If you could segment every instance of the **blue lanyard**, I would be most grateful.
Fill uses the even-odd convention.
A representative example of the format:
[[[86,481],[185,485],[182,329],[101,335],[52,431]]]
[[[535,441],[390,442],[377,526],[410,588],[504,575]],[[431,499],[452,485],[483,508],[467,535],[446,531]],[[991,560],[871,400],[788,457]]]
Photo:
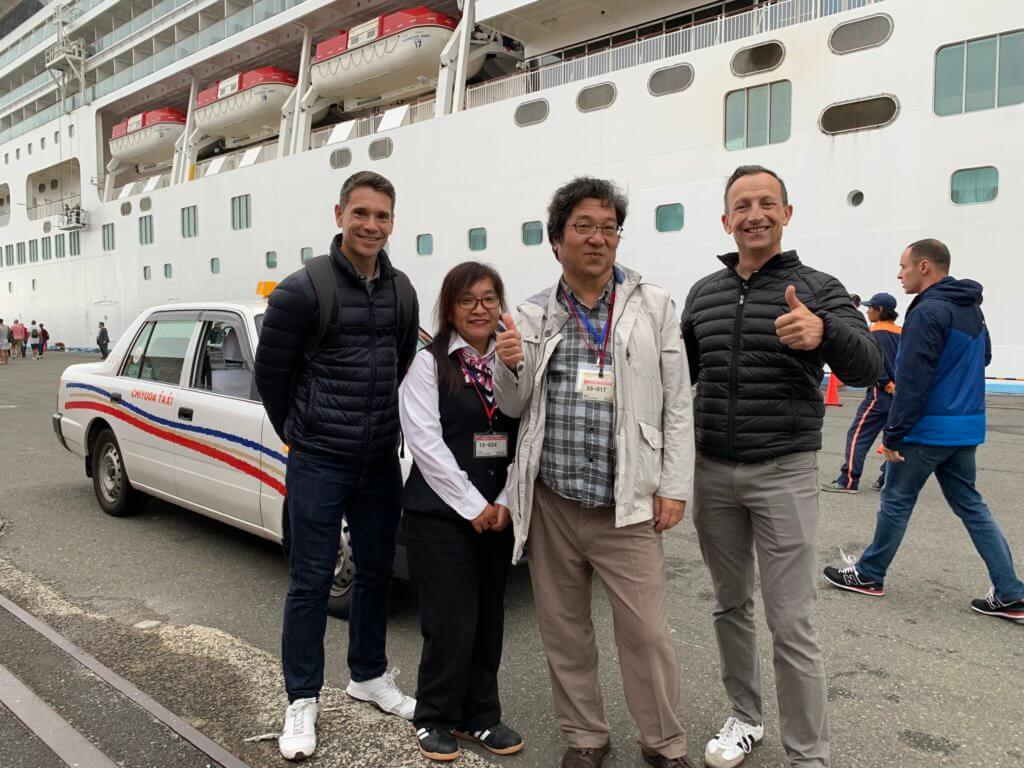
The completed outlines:
[[[579,304],[575,297],[568,293],[563,288],[563,293],[579,323],[584,327],[599,348],[603,347],[608,332],[611,324],[611,315],[614,307],[615,295],[615,291],[613,288],[609,304],[609,308],[608,317],[601,330],[597,330],[590,321],[585,312],[581,311]]]

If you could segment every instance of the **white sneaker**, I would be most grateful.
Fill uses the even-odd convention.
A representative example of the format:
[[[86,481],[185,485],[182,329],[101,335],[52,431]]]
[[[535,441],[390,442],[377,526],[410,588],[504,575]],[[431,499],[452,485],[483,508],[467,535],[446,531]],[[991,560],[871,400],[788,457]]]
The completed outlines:
[[[416,703],[415,699],[404,694],[395,683],[395,679],[401,672],[396,668],[377,678],[362,682],[350,681],[346,689],[347,695],[358,700],[372,703],[385,713],[393,714],[410,721],[413,719]]]
[[[312,756],[316,748],[316,736],[315,727],[318,711],[317,699],[313,698],[296,699],[286,709],[284,726],[279,739],[279,747],[282,757],[288,760],[301,760]]]
[[[755,726],[750,725],[734,717],[729,717],[717,735],[707,743],[705,753],[705,765],[711,768],[734,768],[742,763],[755,745],[762,740],[764,732],[763,725]]]

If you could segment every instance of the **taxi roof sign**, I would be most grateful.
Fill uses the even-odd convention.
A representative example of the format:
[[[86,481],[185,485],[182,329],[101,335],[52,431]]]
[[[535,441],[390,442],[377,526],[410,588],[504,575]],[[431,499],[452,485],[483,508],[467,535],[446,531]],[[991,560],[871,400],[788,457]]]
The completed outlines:
[[[278,281],[259,281],[257,284],[256,293],[260,298],[267,299],[276,286]]]

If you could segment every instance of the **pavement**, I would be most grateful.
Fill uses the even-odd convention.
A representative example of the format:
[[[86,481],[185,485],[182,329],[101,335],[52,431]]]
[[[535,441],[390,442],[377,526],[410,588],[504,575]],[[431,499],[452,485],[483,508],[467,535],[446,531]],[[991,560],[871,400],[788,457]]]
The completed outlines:
[[[285,700],[279,669],[281,606],[288,576],[278,546],[162,502],[150,501],[138,516],[117,520],[99,511],[81,462],[58,445],[50,426],[59,374],[67,364],[95,358],[73,353],[50,353],[45,360],[0,367],[0,448],[4,469],[0,486],[0,592],[252,767],[283,766],[274,741],[245,742],[245,738],[279,731]],[[822,587],[819,593],[819,629],[828,671],[834,767],[1024,766],[1024,751],[1013,734],[1024,718],[1020,682],[1024,664],[1024,627],[977,615],[967,605],[988,589],[986,570],[932,480],[923,493],[904,545],[887,579],[885,599],[871,599]],[[0,609],[0,663],[118,765],[178,768],[216,764]],[[669,622],[680,654],[682,693],[681,714],[696,762],[728,713],[718,674],[718,655],[711,624],[712,592],[688,519],[665,537],[669,585]],[[515,768],[557,767],[564,743],[551,711],[550,686],[534,618],[528,573],[515,568],[508,588],[506,641],[501,680],[506,721],[523,733],[528,748],[518,756],[493,760]],[[307,766],[364,768],[423,766],[408,724],[344,697],[346,623],[331,619],[327,635],[327,680],[319,729],[321,748]],[[1024,521],[1020,509],[1024,424],[1024,397],[990,395],[988,442],[978,450],[979,486],[1004,529],[1018,563],[1024,562]],[[857,495],[821,494],[818,546],[820,567],[861,550],[870,539],[879,495],[866,489]],[[608,602],[598,588],[593,607],[602,661],[601,676],[614,746],[607,767],[642,766],[619,677]],[[413,694],[420,646],[417,606],[407,583],[394,583],[388,652],[402,688]],[[0,768],[61,766],[62,762],[7,709],[0,707]],[[759,609],[758,621],[765,694],[766,738],[744,764],[753,768],[786,765],[779,739],[769,636]],[[844,436],[861,393],[843,390],[844,407],[828,409],[818,469],[822,483],[835,478]],[[468,749],[457,766],[487,766],[492,759]]]

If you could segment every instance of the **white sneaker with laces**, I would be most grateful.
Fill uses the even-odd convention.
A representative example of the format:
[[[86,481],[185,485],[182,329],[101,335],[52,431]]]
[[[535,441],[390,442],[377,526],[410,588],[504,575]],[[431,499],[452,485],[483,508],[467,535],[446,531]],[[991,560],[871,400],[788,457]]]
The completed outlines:
[[[705,765],[711,768],[734,768],[742,763],[755,745],[762,740],[764,732],[763,725],[756,726],[750,725],[734,717],[729,717],[717,735],[707,743],[705,753]]]
[[[284,726],[279,739],[279,749],[282,756],[288,760],[301,760],[312,756],[316,748],[316,736],[315,727],[318,711],[317,698],[304,698],[295,700],[286,709]]]
[[[358,700],[372,703],[385,713],[393,714],[410,721],[413,719],[416,703],[415,699],[404,694],[396,685],[395,679],[400,673],[399,669],[395,668],[374,679],[362,682],[350,681],[346,689],[346,694]]]

